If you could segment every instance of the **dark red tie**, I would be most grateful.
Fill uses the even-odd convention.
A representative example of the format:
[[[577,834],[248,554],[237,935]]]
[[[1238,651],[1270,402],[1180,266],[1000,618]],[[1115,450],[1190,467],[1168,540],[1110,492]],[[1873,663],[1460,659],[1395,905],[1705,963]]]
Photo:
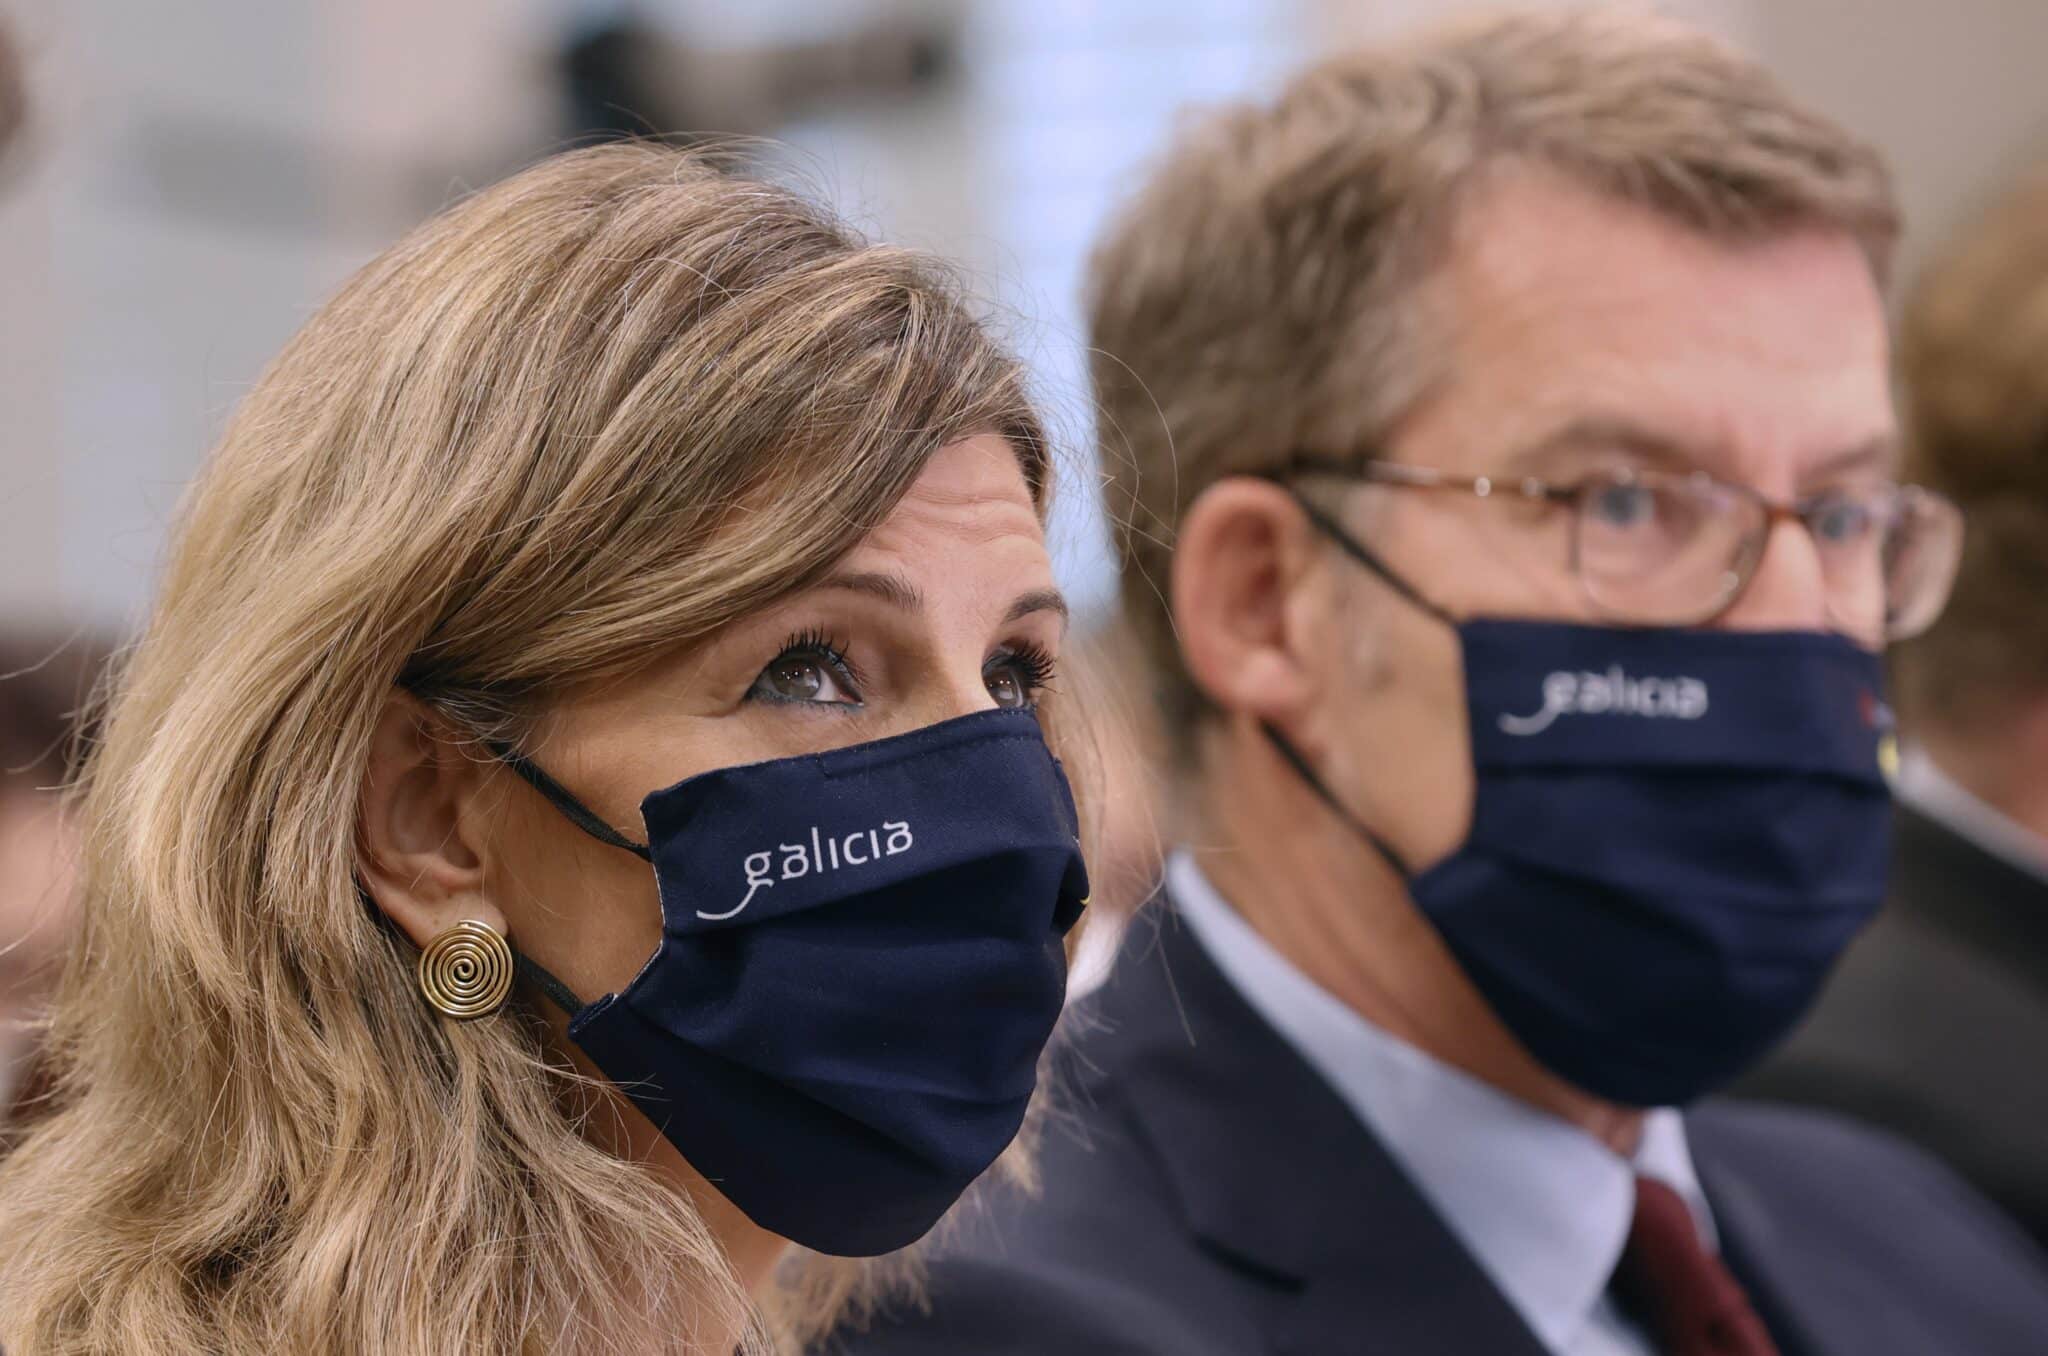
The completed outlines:
[[[1612,1284],[1617,1301],[1647,1327],[1664,1356],[1777,1356],[1777,1349],[1734,1275],[1701,1243],[1692,1214],[1680,1195],[1666,1184],[1638,1176],[1633,1227]]]

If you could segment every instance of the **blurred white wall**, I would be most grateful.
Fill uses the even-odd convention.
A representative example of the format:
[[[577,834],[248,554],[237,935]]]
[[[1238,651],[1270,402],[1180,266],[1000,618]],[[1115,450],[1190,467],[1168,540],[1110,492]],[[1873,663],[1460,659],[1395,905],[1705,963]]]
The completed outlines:
[[[511,31],[502,2],[439,0],[429,7],[388,0],[311,4],[234,0],[168,5],[99,0],[32,6],[0,2],[30,68],[33,127],[0,194],[0,616],[126,621],[140,614],[178,495],[237,397],[325,294],[415,217],[419,186],[386,168],[420,161],[422,148],[447,147],[429,163],[461,164],[473,129],[518,125],[506,43],[479,39]]]

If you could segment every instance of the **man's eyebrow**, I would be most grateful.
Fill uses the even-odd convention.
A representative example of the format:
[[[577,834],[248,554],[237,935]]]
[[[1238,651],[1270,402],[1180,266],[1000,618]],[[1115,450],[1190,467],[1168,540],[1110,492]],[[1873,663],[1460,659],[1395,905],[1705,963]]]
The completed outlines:
[[[1710,470],[1716,460],[1713,451],[1621,416],[1601,415],[1574,419],[1508,457],[1502,473],[1519,473],[1552,454],[1574,448],[1602,448],[1621,452],[1666,469],[1681,471]],[[1816,481],[1872,466],[1894,466],[1899,452],[1899,435],[1888,430],[1827,456],[1799,472],[1802,481]]]
[[[921,612],[925,606],[924,596],[915,585],[897,575],[875,572],[853,572],[830,576],[818,585],[820,589],[849,591],[867,595],[909,612]]]
[[[1875,467],[1891,471],[1896,469],[1901,449],[1899,435],[1893,431],[1872,436],[1861,443],[1829,456],[1802,472],[1802,480],[1809,482],[1824,480],[1841,474]]]
[[[1010,624],[1036,613],[1049,611],[1055,613],[1064,622],[1070,617],[1070,608],[1062,593],[1056,589],[1038,589],[1019,595],[1011,604],[1003,617],[1003,624]]]
[[[1601,448],[1622,452],[1671,470],[1696,470],[1709,460],[1700,449],[1675,436],[1621,416],[1604,414],[1577,417],[1520,449],[1505,460],[1501,474],[1512,474],[1528,470],[1547,456],[1572,448]]]

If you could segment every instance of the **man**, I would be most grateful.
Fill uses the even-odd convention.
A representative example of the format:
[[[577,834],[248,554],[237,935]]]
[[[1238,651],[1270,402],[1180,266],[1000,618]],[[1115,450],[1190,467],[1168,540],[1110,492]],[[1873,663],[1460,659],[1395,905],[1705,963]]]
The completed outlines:
[[[844,1344],[855,1353],[1258,1353],[2039,1353],[2048,1330],[2048,1269],[2023,1235],[1931,1162],[1894,1141],[1804,1112],[1688,1106],[1755,1060],[1796,1018],[1880,897],[1888,806],[1878,649],[1938,611],[1960,528],[1951,505],[1896,486],[1881,278],[1896,226],[1890,185],[1874,153],[1792,102],[1756,67],[1666,22],[1607,13],[1513,17],[1311,70],[1269,106],[1231,108],[1187,135],[1113,228],[1093,264],[1092,330],[1115,508],[1128,527],[1125,600],[1149,641],[1168,728],[1183,736],[1188,819],[1159,907],[1077,1015],[1067,1111],[1047,1128],[1040,1197],[995,1188],[936,1253],[928,1313],[906,1309]]]
[[[1746,1090],[1832,1106],[1884,1124],[1936,1150],[2048,1244],[2048,773],[2048,327],[2048,179],[2036,178],[2009,194],[1929,268],[1906,311],[1901,344],[1911,457],[1919,477],[1950,492],[1967,510],[1971,530],[1953,602],[1938,625],[1898,655],[1902,720],[1913,743],[1901,767],[1890,901],[1882,916],[1849,954],[1811,1018]]]

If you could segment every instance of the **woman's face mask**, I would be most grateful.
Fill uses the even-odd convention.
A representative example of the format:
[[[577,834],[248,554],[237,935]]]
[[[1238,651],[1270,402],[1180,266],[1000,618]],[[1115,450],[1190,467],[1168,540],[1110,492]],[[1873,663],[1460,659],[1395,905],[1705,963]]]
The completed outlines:
[[[995,710],[962,717],[888,739],[704,774],[649,796],[642,806],[649,844],[614,843],[649,859],[661,888],[663,941],[631,984],[601,996],[576,994],[525,956],[521,967],[572,1017],[567,1035],[703,1176],[760,1226],[821,1252],[870,1256],[920,1238],[1016,1135],[1035,1085],[1036,1064],[1064,1003],[1064,939],[1088,896],[1071,794],[1031,712]],[[513,767],[580,825],[589,813],[534,764],[511,755]]]

